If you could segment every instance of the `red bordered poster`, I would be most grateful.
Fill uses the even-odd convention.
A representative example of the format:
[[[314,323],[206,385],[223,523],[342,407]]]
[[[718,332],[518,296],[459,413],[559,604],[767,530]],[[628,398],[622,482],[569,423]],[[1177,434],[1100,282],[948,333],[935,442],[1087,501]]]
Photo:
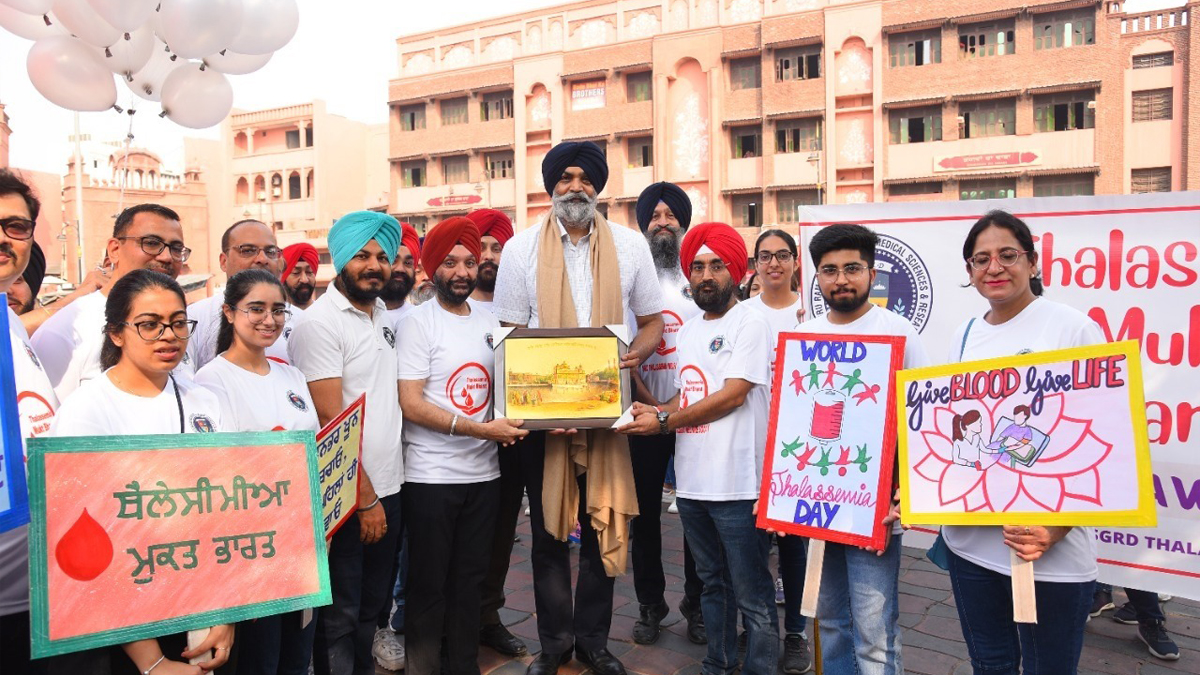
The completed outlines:
[[[327,541],[342,526],[357,509],[363,428],[365,420],[365,393],[316,434],[320,485],[323,507],[323,520]]]

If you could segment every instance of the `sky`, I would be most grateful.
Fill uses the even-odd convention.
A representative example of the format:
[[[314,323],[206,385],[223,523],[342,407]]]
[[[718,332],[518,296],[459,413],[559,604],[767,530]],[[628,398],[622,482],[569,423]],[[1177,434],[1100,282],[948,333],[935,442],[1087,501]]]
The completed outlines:
[[[383,123],[387,116],[387,82],[397,74],[396,40],[399,36],[439,29],[493,17],[564,4],[562,0],[359,0],[298,0],[301,21],[296,35],[260,72],[231,77],[235,109],[254,110],[308,102],[315,98],[323,99],[332,113],[368,123]],[[73,132],[73,114],[44,100],[30,84],[24,63],[31,43],[0,29],[0,102],[5,103],[12,130],[10,162],[14,167],[61,173],[72,151],[67,139]],[[219,126],[201,131],[185,129],[159,116],[160,108],[156,103],[141,100],[118,83],[118,105],[139,110],[133,117],[113,111],[81,114],[81,131],[99,141],[124,139],[132,121],[133,144],[157,152],[170,169],[182,170],[182,136],[219,138]],[[1185,4],[1180,0],[1127,0],[1126,12]]]

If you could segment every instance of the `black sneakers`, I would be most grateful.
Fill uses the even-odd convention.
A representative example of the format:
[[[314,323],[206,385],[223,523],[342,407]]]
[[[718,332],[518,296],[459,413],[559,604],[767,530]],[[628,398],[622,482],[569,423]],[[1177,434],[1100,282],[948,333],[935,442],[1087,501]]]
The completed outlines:
[[[809,654],[808,643],[804,635],[793,633],[785,635],[782,664],[782,672],[786,675],[799,675],[809,671],[812,666],[812,660]]]
[[[1138,637],[1147,647],[1151,655],[1160,659],[1174,661],[1180,658],[1179,648],[1170,637],[1161,621],[1150,621],[1139,624]]]

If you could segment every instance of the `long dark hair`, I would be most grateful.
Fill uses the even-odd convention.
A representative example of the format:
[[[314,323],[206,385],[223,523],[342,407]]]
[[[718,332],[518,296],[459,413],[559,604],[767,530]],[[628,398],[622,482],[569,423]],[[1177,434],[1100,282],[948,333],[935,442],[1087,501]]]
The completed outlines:
[[[961,415],[955,415],[952,424],[952,441],[959,441],[964,439],[964,431],[966,427],[981,419],[981,414],[976,410],[971,410]]]
[[[994,226],[1010,231],[1024,250],[1027,258],[1032,265],[1037,260],[1032,233],[1024,221],[1008,212],[997,209],[988,212],[973,225],[966,238],[963,245],[963,258],[966,262],[973,254],[976,241],[981,232],[990,226]],[[1040,273],[1030,279],[1030,290],[1036,296],[1042,296],[1044,289]]]
[[[224,305],[232,309],[248,294],[253,287],[259,284],[265,284],[272,285],[278,288],[283,298],[287,297],[283,283],[273,274],[263,269],[251,268],[237,273],[230,278],[226,287],[223,300]],[[220,354],[228,350],[232,345],[234,335],[232,323],[228,320],[222,308],[217,338],[216,354]]]
[[[129,272],[114,283],[109,292],[105,307],[105,316],[104,337],[100,357],[101,369],[106,370],[116,365],[122,355],[122,349],[113,342],[111,336],[119,332],[129,317],[134,300],[144,292],[155,289],[167,290],[176,294],[182,303],[186,306],[186,299],[183,290],[175,280],[161,272],[144,269],[139,269]]]

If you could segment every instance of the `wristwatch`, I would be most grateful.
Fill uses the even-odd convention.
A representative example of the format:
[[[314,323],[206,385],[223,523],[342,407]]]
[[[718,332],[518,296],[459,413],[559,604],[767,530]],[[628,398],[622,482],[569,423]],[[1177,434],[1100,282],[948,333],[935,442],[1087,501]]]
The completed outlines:
[[[669,434],[667,421],[670,413],[667,411],[659,410],[656,415],[659,425],[660,434]]]

